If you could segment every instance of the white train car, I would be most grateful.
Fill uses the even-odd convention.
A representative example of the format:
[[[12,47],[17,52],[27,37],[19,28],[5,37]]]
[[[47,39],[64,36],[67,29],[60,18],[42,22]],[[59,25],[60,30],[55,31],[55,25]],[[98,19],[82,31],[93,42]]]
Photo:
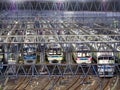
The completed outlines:
[[[100,55],[99,53],[99,57],[98,55],[97,59],[98,73],[100,77],[113,77],[115,72],[115,65],[114,67],[115,61],[115,56],[113,54],[107,53],[102,54]]]
[[[76,52],[76,55],[73,55],[76,57],[75,60],[77,64],[91,64],[92,62],[92,57],[89,52],[78,52],[80,51]]]
[[[93,57],[91,52],[89,52],[89,48],[87,46],[83,45],[77,45],[73,44],[74,49],[78,51],[77,52],[73,52],[73,57],[76,63],[79,64],[90,64],[94,61],[92,60],[96,61],[95,60]]]
[[[50,42],[52,43],[48,45],[47,58],[50,64],[51,63],[62,63],[63,57],[63,51],[60,45],[60,44],[53,43],[55,42],[55,40],[52,36],[51,38],[50,36],[49,41]]]

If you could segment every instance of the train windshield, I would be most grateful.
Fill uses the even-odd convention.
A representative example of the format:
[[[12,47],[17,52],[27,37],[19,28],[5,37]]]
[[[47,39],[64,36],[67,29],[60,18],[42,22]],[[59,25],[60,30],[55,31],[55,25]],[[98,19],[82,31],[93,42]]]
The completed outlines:
[[[114,57],[98,57],[98,60],[114,60]]]
[[[89,52],[77,52],[77,56],[80,57],[90,57],[91,56]]]
[[[34,47],[27,47],[22,49],[24,50],[22,51],[27,52],[32,51],[36,51],[36,48]]]
[[[26,56],[36,56],[36,54],[34,53],[30,54],[26,53],[26,54],[23,55]]]
[[[61,55],[61,49],[49,49],[48,53],[49,52],[48,54],[51,55]]]

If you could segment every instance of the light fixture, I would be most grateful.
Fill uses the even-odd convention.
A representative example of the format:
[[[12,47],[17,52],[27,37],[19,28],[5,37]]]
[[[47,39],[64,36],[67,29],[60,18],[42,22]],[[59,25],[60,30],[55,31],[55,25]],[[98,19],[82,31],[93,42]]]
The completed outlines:
[[[54,2],[62,3],[63,2],[68,1],[66,0],[54,0]]]
[[[24,1],[26,0],[8,0],[11,2],[15,3],[19,3]]]
[[[107,2],[112,0],[102,0],[102,2]]]

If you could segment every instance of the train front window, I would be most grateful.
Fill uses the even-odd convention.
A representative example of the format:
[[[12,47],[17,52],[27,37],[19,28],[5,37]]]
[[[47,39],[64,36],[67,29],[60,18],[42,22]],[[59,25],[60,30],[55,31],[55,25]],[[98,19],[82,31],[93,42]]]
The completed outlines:
[[[30,48],[29,47],[28,51],[35,52],[36,51],[34,47]]]
[[[57,54],[60,55],[61,55],[61,50],[57,50]]]
[[[80,52],[77,53],[78,57],[81,57],[82,55],[82,53],[78,53]]]
[[[82,53],[84,52],[77,52],[78,57],[86,57],[90,56],[90,53],[86,52]]]
[[[34,53],[32,54],[31,55],[31,56],[35,56],[37,54]]]
[[[57,49],[59,50],[55,50],[51,49],[50,51],[49,49],[49,55],[61,55],[61,50]]]
[[[98,60],[104,60],[104,57],[99,57]]]
[[[104,60],[109,60],[109,57],[104,57]]]
[[[53,54],[56,55],[56,50],[53,50]]]
[[[114,57],[99,57],[98,60],[114,60]]]
[[[23,48],[23,50],[24,52],[33,51],[33,52],[36,51],[36,48],[32,47],[27,47],[29,48]]]
[[[36,54],[37,53],[28,54],[30,53],[24,53],[24,56],[35,56]]]
[[[53,55],[53,50],[49,50],[49,55]]]
[[[114,60],[114,57],[109,57],[109,60]]]

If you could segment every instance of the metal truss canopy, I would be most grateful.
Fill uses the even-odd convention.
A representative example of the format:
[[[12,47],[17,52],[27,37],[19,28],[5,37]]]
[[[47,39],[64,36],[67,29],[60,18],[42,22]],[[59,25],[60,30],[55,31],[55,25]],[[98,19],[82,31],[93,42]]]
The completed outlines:
[[[31,1],[27,0],[0,0],[0,8],[1,12],[3,10],[18,10],[18,9],[22,10],[20,9],[25,10],[27,9],[32,10],[57,10],[64,11],[62,10],[67,11],[114,11],[112,12],[120,11],[120,6],[119,8],[120,1],[118,0],[29,0]]]
[[[7,65],[2,65],[4,68],[4,70],[0,70],[0,76],[11,77],[26,76],[46,76],[50,77],[53,76],[57,77],[58,76],[62,77],[67,75],[78,76],[99,76],[99,74],[97,68],[98,65],[96,64],[46,64],[30,65],[20,65],[14,64],[16,65],[11,65],[5,64]],[[113,64],[115,65],[111,64],[115,67],[116,74],[114,75],[120,75],[120,67],[119,67],[120,65],[118,64]],[[40,70],[42,69],[43,71]],[[103,66],[105,66],[104,64]]]
[[[24,35],[12,35],[6,36],[6,35],[4,36],[0,36],[0,37],[3,41],[4,42],[0,42],[1,43],[76,43],[91,42],[96,42],[94,43],[100,42],[104,42],[102,43],[106,42],[107,44],[107,42],[110,43],[108,42],[113,43],[119,43],[120,41],[120,35],[106,35],[108,36],[104,35],[26,35],[28,36]],[[32,42],[24,42],[24,39],[25,37],[30,38],[36,38],[36,41]],[[56,38],[56,42],[49,42],[49,38],[52,37]],[[12,38],[15,38],[13,41]]]
[[[44,1],[49,1],[58,2],[56,1],[60,2],[61,1],[62,2],[69,1],[67,2],[72,1],[87,2],[96,1],[96,0],[5,0],[1,0],[1,2],[18,2],[22,1],[20,2],[29,1],[41,1],[39,2],[43,1],[46,2]],[[97,1],[107,2],[106,1],[108,2],[109,1],[116,1],[114,0],[97,0]],[[119,0],[116,0],[117,1]]]

